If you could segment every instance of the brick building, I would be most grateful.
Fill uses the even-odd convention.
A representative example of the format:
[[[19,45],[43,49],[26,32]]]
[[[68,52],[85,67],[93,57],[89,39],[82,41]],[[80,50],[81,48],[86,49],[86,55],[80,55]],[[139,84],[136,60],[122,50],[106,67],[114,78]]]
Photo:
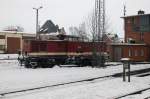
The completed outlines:
[[[0,32],[0,53],[17,53],[18,51],[24,49],[22,47],[24,46],[22,45],[24,41],[24,39],[35,39],[35,34],[24,33],[20,33],[16,32],[18,33],[14,32]]]
[[[140,11],[142,10],[138,11],[138,15],[129,16],[121,17],[125,20],[124,21],[125,39],[125,43],[115,44],[110,44],[112,45],[111,50],[112,50],[111,57],[113,61],[118,61],[122,58],[129,58],[134,61],[149,61],[150,59],[150,14],[144,14],[144,11]]]

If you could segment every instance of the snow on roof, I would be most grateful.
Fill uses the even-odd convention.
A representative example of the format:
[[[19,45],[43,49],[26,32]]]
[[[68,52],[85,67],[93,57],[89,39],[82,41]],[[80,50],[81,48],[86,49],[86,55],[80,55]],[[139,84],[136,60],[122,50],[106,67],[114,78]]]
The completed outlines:
[[[47,27],[46,30],[45,28],[43,32],[45,32],[49,29]]]
[[[57,32],[52,32],[50,33],[44,33],[39,35],[43,35],[50,36],[56,36],[60,34]]]
[[[108,39],[112,41],[112,42],[119,43],[120,41],[120,43],[124,41],[124,39],[123,41],[121,37],[120,39],[117,34],[109,33],[106,34],[106,35]]]
[[[145,16],[150,15],[150,14],[139,14],[137,15],[126,16],[120,17],[123,18],[134,17],[141,16]]]
[[[122,58],[121,61],[129,61],[131,59],[129,58]]]
[[[116,34],[110,33],[106,34],[106,35],[111,38],[116,36]]]
[[[34,34],[36,33],[28,32],[22,32],[10,31],[0,31],[0,33],[4,34],[2,33],[7,34],[5,33],[10,34]]]

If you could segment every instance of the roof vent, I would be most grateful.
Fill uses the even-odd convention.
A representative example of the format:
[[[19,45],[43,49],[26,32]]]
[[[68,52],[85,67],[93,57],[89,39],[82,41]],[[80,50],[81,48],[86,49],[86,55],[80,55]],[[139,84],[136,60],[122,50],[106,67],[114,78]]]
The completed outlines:
[[[138,15],[145,14],[145,12],[141,10],[139,10],[138,13]]]

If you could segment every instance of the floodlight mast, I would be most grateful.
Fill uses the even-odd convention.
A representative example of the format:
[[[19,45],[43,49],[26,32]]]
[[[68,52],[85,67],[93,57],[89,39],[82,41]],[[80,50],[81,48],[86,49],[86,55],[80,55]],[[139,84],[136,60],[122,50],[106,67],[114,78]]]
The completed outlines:
[[[95,30],[96,34],[95,32],[97,39],[96,37],[96,41],[101,42],[101,47],[100,48],[98,47],[100,52],[97,53],[99,53],[98,55],[99,59],[98,57],[99,60],[97,60],[98,64],[97,65],[102,67],[106,66],[104,64],[105,62],[103,61],[105,61],[103,52],[104,50],[104,38],[103,37],[105,33],[105,0],[95,0],[95,28],[96,32]]]
[[[37,8],[33,8],[36,12],[36,39],[39,39],[40,38],[38,33],[39,31],[39,25],[38,21],[39,17],[39,10],[43,8],[42,6],[41,6]]]
[[[96,30],[97,38],[98,41],[103,41],[103,36],[105,33],[105,0],[95,0],[95,15],[96,19],[95,21],[96,25],[95,23]]]

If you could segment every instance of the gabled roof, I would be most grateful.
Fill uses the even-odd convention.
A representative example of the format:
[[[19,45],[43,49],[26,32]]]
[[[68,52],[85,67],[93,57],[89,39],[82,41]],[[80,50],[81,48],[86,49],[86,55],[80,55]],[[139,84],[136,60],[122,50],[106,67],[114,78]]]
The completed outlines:
[[[119,38],[118,38],[117,34],[109,33],[105,34],[104,37],[105,37],[112,42],[120,42]]]
[[[39,33],[48,33],[57,32],[59,27],[52,22],[51,20],[47,20],[41,28],[40,27]]]

